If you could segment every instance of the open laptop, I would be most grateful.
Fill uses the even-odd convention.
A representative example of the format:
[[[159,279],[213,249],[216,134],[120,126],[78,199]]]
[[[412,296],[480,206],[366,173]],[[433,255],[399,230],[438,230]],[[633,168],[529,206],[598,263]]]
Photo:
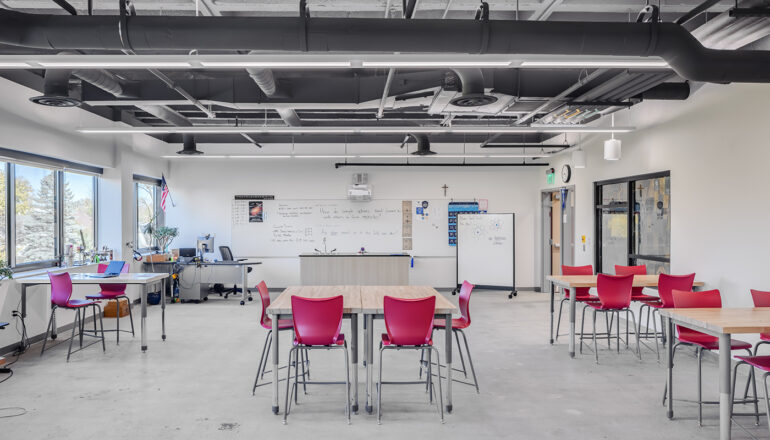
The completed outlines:
[[[124,266],[125,262],[123,261],[111,261],[108,265],[104,273],[96,274],[90,274],[89,276],[93,278],[110,278],[119,276]]]

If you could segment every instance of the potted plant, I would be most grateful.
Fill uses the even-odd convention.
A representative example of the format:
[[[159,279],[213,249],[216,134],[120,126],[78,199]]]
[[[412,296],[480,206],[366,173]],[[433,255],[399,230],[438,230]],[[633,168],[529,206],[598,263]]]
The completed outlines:
[[[178,236],[179,232],[177,227],[161,226],[153,229],[151,233],[155,239],[158,245],[159,251],[164,254],[168,252],[168,248],[174,238]]]
[[[0,280],[8,279],[12,279],[13,277],[13,273],[12,269],[8,266],[6,261],[2,261],[1,263],[0,261]]]

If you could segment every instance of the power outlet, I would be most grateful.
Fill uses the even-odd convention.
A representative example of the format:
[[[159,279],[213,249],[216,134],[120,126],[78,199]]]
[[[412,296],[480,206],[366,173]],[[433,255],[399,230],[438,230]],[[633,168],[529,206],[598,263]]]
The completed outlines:
[[[20,315],[20,313],[16,310],[12,310],[12,317],[19,317]]]

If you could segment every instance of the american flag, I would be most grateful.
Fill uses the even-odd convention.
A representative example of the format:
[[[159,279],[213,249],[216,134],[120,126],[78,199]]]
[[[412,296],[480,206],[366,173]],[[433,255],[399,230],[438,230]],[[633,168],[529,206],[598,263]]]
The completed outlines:
[[[161,208],[165,213],[166,209],[166,202],[167,198],[169,195],[169,189],[165,178],[162,174],[161,188],[162,192],[161,196],[160,205]]]

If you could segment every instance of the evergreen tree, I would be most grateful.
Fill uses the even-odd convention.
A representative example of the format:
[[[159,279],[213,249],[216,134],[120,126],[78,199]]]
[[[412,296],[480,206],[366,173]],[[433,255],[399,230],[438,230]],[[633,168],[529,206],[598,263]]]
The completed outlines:
[[[56,216],[55,203],[55,174],[52,170],[41,179],[39,190],[30,198],[30,205],[28,213],[21,213],[19,209],[16,210],[17,226],[16,243],[17,251],[16,262],[20,263],[53,259],[55,255]]]

